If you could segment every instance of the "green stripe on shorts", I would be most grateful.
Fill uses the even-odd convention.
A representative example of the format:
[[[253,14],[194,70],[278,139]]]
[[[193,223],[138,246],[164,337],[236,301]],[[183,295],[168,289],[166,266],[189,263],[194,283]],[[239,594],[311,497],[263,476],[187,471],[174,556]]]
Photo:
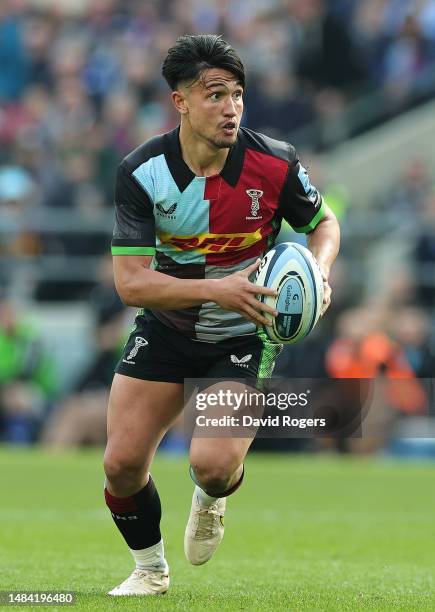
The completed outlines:
[[[257,334],[263,344],[262,352],[260,358],[258,374],[258,379],[266,378],[270,378],[273,372],[276,360],[283,348],[283,345],[271,342],[266,333],[261,329],[257,330]]]

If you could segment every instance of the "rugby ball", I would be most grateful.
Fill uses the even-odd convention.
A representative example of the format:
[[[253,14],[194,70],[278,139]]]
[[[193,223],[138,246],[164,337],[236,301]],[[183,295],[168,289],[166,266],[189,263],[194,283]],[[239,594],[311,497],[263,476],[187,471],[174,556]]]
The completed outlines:
[[[266,253],[262,259],[254,281],[256,285],[272,288],[278,291],[278,297],[260,295],[259,299],[279,312],[275,318],[265,313],[272,322],[272,326],[264,326],[264,331],[272,342],[287,344],[298,342],[309,334],[318,321],[321,311],[323,299],[323,278],[319,267],[312,253],[306,248],[296,243],[290,242],[284,242],[277,245]]]

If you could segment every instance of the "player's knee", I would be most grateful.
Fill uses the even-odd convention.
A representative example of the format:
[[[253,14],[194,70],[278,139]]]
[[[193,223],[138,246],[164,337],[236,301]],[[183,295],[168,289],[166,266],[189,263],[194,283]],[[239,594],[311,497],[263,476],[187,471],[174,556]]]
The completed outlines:
[[[144,466],[143,462],[131,457],[123,457],[110,454],[106,454],[104,461],[104,469],[107,479],[113,484],[139,481],[143,478]]]

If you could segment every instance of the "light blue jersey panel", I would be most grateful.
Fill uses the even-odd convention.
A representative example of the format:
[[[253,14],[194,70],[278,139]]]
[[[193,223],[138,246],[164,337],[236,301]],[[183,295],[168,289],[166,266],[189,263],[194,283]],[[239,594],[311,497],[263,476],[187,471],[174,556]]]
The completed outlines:
[[[298,173],[298,177],[308,197],[311,201],[315,202],[319,196],[317,189],[311,184],[309,176],[307,170],[300,164],[299,172]]]
[[[161,158],[165,159],[163,154],[156,158],[152,158],[147,161],[139,166],[133,173],[133,175],[138,182],[146,192],[152,202],[154,201],[155,191],[155,184],[159,177],[155,174],[154,169],[155,161]]]
[[[163,154],[149,160],[138,167],[133,174],[148,195],[153,204],[156,230],[156,247],[158,251],[163,253],[179,263],[183,264],[194,263],[205,264],[205,254],[192,250],[182,250],[177,247],[177,237],[187,237],[209,232],[209,215],[210,201],[204,199],[206,177],[195,177],[183,192],[179,190],[170,172]]]

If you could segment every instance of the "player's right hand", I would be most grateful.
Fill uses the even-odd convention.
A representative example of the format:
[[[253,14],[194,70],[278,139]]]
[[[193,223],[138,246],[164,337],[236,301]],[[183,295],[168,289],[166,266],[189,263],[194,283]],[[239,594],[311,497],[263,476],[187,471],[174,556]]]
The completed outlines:
[[[262,313],[266,312],[273,316],[278,314],[275,309],[259,301],[256,296],[262,294],[276,297],[278,294],[277,290],[256,285],[249,280],[249,276],[255,272],[258,268],[261,260],[257,259],[255,262],[246,268],[220,279],[213,280],[212,291],[213,295],[211,300],[216,302],[222,309],[239,313],[247,319],[257,325],[271,325],[270,320]]]

